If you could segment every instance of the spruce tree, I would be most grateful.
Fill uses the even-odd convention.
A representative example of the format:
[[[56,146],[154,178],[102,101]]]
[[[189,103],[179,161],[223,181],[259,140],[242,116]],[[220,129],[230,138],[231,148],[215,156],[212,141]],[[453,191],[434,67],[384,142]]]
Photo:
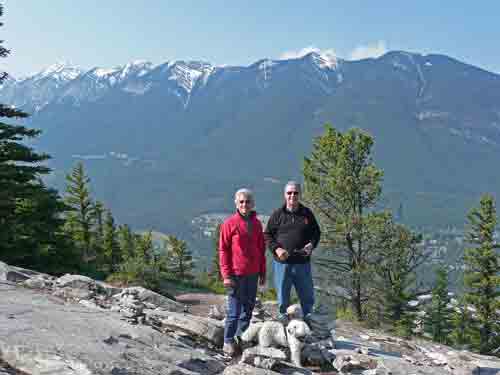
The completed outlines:
[[[40,130],[30,129],[24,126],[8,124],[1,121],[0,126],[0,259],[7,262],[27,267],[35,267],[48,253],[47,249],[54,246],[61,222],[59,218],[64,209],[56,192],[45,187],[39,178],[51,171],[42,163],[50,157],[46,154],[36,152],[22,142],[36,137],[40,134]],[[22,119],[28,117],[27,114],[11,106],[0,104],[0,117],[8,119]],[[0,40],[0,58],[6,58],[10,52],[5,48]],[[3,72],[0,76],[0,83],[7,78],[7,73]],[[0,3],[0,16],[3,16],[3,7]],[[54,254],[52,249],[49,254]]]
[[[194,268],[194,262],[191,253],[188,248],[186,242],[175,237],[176,236],[168,235],[166,241],[168,255],[167,259],[168,259],[167,267],[170,274],[172,276],[179,280],[189,280],[193,278],[192,272]]]
[[[465,265],[464,276],[464,281],[467,291],[465,296],[467,301],[475,308],[474,317],[476,322],[475,329],[478,340],[476,345],[480,353],[490,353],[500,347],[500,317],[498,312],[500,308],[500,259],[499,250],[500,246],[495,240],[495,231],[497,223],[495,201],[491,195],[486,194],[481,197],[479,207],[473,208],[468,215],[468,226],[466,232],[466,241],[473,246],[466,249],[464,260]]]
[[[373,297],[378,297],[384,313],[384,317],[386,321],[393,324],[401,320],[404,313],[410,310],[409,301],[415,297],[417,292],[416,279],[416,270],[425,260],[423,249],[419,244],[421,237],[403,226],[394,222],[391,214],[386,214],[375,216],[376,220],[372,226],[374,235],[373,240],[375,244],[371,245],[378,248],[374,260],[375,277],[373,285],[376,292]]]
[[[154,252],[154,248],[152,230],[149,231],[140,235],[135,235],[136,251],[137,255],[142,258],[145,264],[150,264],[153,260]]]
[[[317,263],[329,275],[335,279],[329,281],[343,285],[349,292],[353,310],[359,320],[364,318],[364,306],[370,294],[369,286],[372,279],[370,263],[376,250],[370,246],[374,243],[366,240],[371,231],[369,218],[367,216],[377,203],[381,194],[382,171],[376,167],[372,159],[373,137],[359,129],[351,129],[343,133],[327,125],[324,134],[314,140],[311,156],[304,159],[305,199],[317,215],[322,227],[322,240],[323,248],[331,251],[328,258],[322,260],[316,257]]]
[[[443,267],[439,267],[436,272],[436,284],[432,291],[432,298],[431,303],[426,312],[426,316],[424,320],[424,325],[425,329],[431,336],[433,341],[446,344],[450,342],[450,334],[452,330],[452,317],[454,311],[450,305],[451,298],[448,293],[448,271]]]
[[[83,163],[79,162],[73,169],[71,173],[66,176],[67,185],[66,190],[65,202],[70,209],[70,211],[67,216],[67,222],[66,226],[70,234],[78,245],[81,251],[81,259],[84,263],[88,263],[94,256],[91,246],[92,242],[92,230],[94,222],[94,207],[89,190],[89,184],[90,180],[85,173]]]
[[[105,215],[103,226],[103,252],[105,255],[107,262],[106,262],[109,266],[109,270],[112,274],[117,271],[122,260],[121,250],[119,245],[116,226],[111,211],[106,210]]]
[[[91,247],[96,255],[96,262],[98,267],[106,263],[106,257],[104,253],[103,245],[104,237],[104,219],[105,209],[103,204],[99,201],[95,201],[93,204],[91,212],[92,212],[92,220],[94,224],[94,227],[92,231],[92,240]]]
[[[222,281],[222,276],[220,272],[219,249],[220,235],[221,223],[218,223],[214,234],[213,243],[214,249],[211,266],[208,276],[211,283],[216,283]]]
[[[124,225],[119,225],[118,230],[118,239],[121,251],[124,258],[133,257],[135,253],[135,238],[131,230],[129,225],[123,224]]]
[[[473,323],[472,320],[472,314],[463,295],[459,300],[455,310],[452,315],[452,319],[451,320],[453,328],[450,337],[452,342],[454,346],[460,349],[463,349],[467,347],[471,344],[473,335],[472,328]]]

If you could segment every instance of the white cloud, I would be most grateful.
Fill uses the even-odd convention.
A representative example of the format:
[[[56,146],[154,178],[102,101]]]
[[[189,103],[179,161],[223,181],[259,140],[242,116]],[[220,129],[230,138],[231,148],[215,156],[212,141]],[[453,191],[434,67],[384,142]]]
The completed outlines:
[[[356,47],[349,55],[349,60],[358,60],[368,58],[375,58],[379,57],[387,52],[387,47],[385,41],[379,41],[373,44],[365,45]]]
[[[333,49],[330,49],[322,50],[314,46],[309,46],[299,50],[289,51],[287,51],[283,53],[279,56],[279,59],[294,59],[302,57],[310,53],[314,52],[330,58],[336,58],[337,55]]]

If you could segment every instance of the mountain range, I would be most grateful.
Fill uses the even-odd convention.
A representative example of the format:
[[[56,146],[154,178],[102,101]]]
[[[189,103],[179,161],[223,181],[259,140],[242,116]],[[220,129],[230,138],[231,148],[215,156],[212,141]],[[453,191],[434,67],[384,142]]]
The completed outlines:
[[[206,213],[232,211],[232,194],[238,187],[247,186],[255,190],[259,212],[267,214],[280,203],[282,186],[289,179],[300,179],[302,158],[310,153],[313,138],[321,134],[326,122],[343,131],[351,127],[363,128],[375,136],[374,160],[384,171],[384,207],[399,207],[400,220],[419,226],[463,225],[466,211],[476,203],[480,193],[490,192],[496,195],[500,192],[500,76],[444,55],[392,51],[378,58],[350,61],[314,53],[296,59],[282,60],[263,59],[248,66],[216,66],[200,61],[174,61],[156,65],[142,60],[111,69],[97,68],[83,70],[68,64],[57,64],[29,77],[19,78],[9,77],[0,87],[0,102],[16,106],[32,114],[27,124],[44,132],[34,147],[52,155],[50,183],[63,190],[64,176],[79,159],[84,161],[96,196],[112,209],[118,220],[142,229],[151,227],[164,232],[182,232],[195,216]]]

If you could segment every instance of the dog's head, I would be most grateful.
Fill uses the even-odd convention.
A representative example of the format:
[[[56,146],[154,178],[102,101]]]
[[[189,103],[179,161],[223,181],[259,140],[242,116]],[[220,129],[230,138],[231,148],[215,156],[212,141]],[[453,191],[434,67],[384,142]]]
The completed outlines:
[[[287,334],[287,335],[292,336],[298,339],[303,339],[308,336],[311,335],[311,331],[309,327],[304,321],[295,319],[289,322],[286,328]]]

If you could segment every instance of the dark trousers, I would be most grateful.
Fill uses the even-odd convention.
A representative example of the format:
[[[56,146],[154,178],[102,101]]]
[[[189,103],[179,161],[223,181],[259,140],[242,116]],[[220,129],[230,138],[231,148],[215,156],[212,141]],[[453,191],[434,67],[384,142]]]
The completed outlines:
[[[234,286],[228,290],[227,295],[226,318],[225,322],[224,339],[224,343],[233,343],[235,335],[240,336],[249,326],[255,304],[258,280],[258,274],[252,274],[254,275],[242,276],[232,276]]]

